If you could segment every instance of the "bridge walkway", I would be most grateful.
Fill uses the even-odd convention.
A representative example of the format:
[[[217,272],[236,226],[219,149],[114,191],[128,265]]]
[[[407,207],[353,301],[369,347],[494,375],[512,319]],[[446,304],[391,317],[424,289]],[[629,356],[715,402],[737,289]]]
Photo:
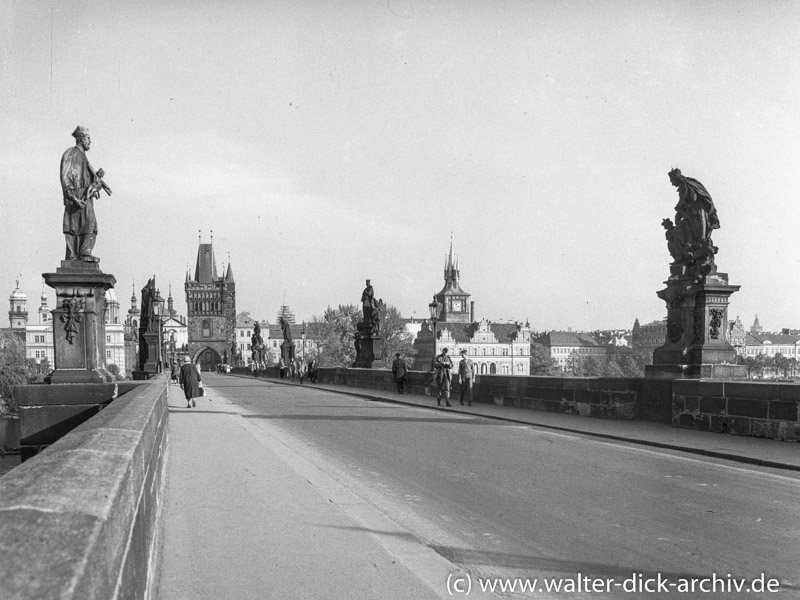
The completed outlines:
[[[196,408],[188,409],[179,386],[171,385],[166,499],[159,600],[246,600],[323,598],[421,600],[443,597],[432,590],[454,570],[453,566],[417,541],[409,540],[406,532],[310,464],[276,435],[265,434],[264,425],[255,426],[225,395],[225,375],[203,374],[210,397],[198,399]],[[379,543],[372,531],[379,531],[391,541]]]

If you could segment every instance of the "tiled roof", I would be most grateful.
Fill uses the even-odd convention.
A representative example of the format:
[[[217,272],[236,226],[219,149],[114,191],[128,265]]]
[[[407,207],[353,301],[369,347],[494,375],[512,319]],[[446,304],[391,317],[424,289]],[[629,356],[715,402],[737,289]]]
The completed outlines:
[[[595,339],[588,334],[571,332],[553,331],[538,337],[535,341],[543,345],[552,347],[555,346],[580,347],[596,347],[600,345]]]
[[[800,339],[800,335],[778,334],[760,334],[750,335],[749,333],[748,338],[753,338],[762,344],[765,343],[769,343],[773,345],[795,345]]]

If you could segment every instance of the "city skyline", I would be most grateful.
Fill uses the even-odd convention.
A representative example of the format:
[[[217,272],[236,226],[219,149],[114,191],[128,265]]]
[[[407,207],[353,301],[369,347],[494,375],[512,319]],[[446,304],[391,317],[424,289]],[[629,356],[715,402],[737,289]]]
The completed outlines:
[[[94,140],[88,156],[95,168],[103,167],[114,194],[97,201],[100,268],[114,275],[123,310],[134,282],[137,295],[153,273],[165,298],[171,283],[178,306],[185,305],[184,278],[196,259],[199,229],[207,242],[213,229],[218,269],[230,259],[237,282],[237,308],[271,320],[285,301],[301,321],[322,314],[326,305],[357,304],[366,278],[379,296],[407,317],[428,318],[427,304],[439,289],[450,236],[479,319],[529,321],[536,330],[624,329],[664,317],[666,309],[656,295],[670,271],[661,220],[672,216],[677,197],[666,174],[674,166],[705,184],[719,211],[721,228],[714,232],[718,268],[742,289],[731,297],[729,318],[751,323],[756,314],[766,330],[800,327],[792,292],[800,285],[799,259],[790,246],[796,216],[800,122],[800,7],[792,3],[709,2],[703,4],[610,2],[590,3],[523,2],[418,4],[393,0],[333,8],[310,2],[202,2],[203,11],[166,1],[113,6],[106,2],[6,3],[1,8],[5,43],[0,52],[1,127],[8,142],[0,147],[0,215],[6,225],[6,262],[0,282],[9,295],[17,278],[30,303],[38,303],[42,272],[54,272],[64,255],[57,165],[76,125],[88,127]]]

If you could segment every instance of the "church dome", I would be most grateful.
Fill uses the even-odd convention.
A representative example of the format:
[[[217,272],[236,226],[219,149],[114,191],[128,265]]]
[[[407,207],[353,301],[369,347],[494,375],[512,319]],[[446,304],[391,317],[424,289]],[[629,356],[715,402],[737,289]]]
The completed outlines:
[[[20,300],[25,301],[27,298],[25,294],[19,289],[19,281],[17,281],[15,290],[11,293],[10,300]]]

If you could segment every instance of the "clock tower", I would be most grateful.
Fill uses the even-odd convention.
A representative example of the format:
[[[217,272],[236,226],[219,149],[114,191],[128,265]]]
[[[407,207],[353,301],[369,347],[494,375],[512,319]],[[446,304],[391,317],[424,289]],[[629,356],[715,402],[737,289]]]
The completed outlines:
[[[445,284],[442,290],[434,296],[440,307],[439,323],[463,323],[467,324],[471,322],[471,315],[469,299],[470,295],[460,287],[459,279],[460,273],[458,267],[458,262],[453,255],[453,246],[451,241],[449,253],[445,261],[444,274]]]

